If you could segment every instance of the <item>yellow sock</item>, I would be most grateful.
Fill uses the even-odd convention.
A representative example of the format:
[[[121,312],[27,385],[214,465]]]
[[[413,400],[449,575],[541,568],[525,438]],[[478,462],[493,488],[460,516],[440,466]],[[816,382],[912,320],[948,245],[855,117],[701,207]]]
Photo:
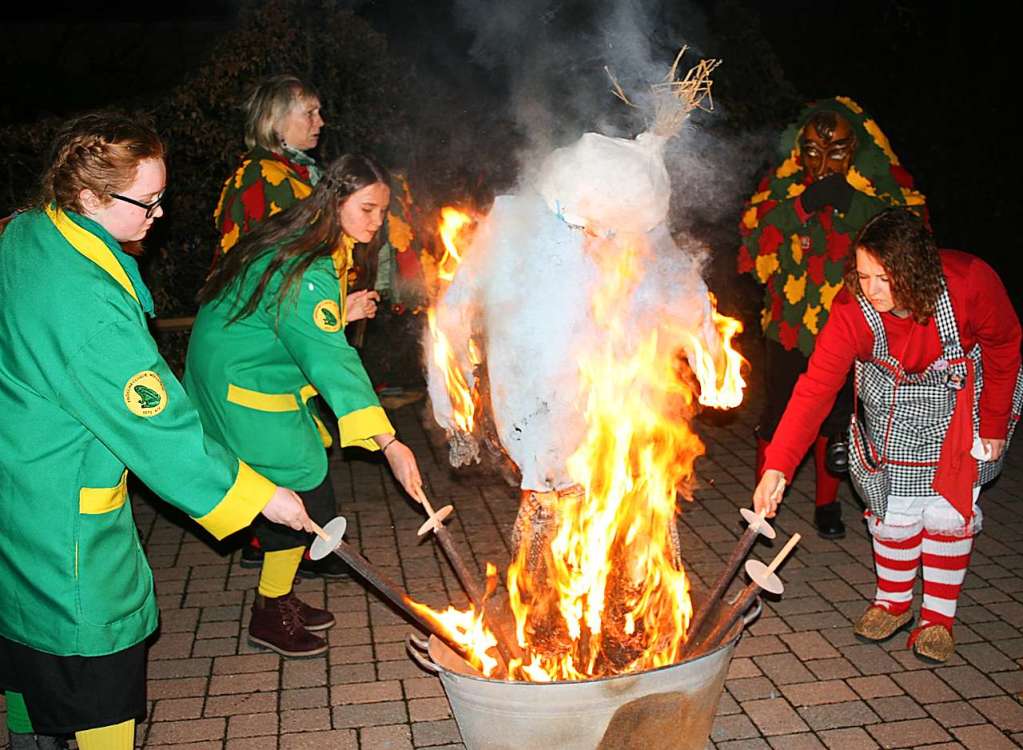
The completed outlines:
[[[266,597],[274,598],[286,595],[292,590],[293,582],[306,547],[298,547],[290,549],[270,552],[265,552],[258,587],[258,593]]]
[[[118,724],[75,732],[75,736],[80,750],[132,750],[134,746],[135,732],[135,720],[133,719]]]

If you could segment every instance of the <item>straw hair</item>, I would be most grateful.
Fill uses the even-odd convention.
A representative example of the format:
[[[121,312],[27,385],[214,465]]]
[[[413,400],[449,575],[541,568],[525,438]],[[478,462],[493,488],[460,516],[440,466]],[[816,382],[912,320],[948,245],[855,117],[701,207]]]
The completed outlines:
[[[247,148],[252,149],[258,146],[278,154],[282,153],[283,141],[278,131],[281,123],[293,107],[300,105],[303,99],[320,98],[315,88],[292,75],[278,75],[267,78],[260,82],[247,98],[244,104],[245,116],[245,141]]]
[[[147,159],[162,159],[166,151],[157,133],[146,122],[123,113],[113,112],[97,112],[80,116],[67,122],[57,134],[52,146],[50,163],[43,175],[37,204],[41,206],[53,204],[62,209],[82,212],[79,194],[87,188],[104,202],[109,202],[110,193],[122,192],[133,183],[140,162]]]
[[[679,64],[688,47],[683,45],[663,80],[649,86],[653,102],[651,132],[669,139],[678,133],[693,109],[713,110],[713,100],[711,94],[713,82],[710,75],[722,62],[716,59],[703,59],[690,69],[682,79],[678,78]],[[609,69],[604,67],[612,83],[612,93],[629,106],[636,106],[628,97],[619,83]]]

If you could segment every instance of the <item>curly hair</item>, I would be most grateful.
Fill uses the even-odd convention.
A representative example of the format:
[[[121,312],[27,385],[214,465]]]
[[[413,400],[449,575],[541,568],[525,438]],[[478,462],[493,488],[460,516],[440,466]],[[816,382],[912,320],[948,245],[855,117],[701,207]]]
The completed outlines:
[[[103,200],[109,201],[109,193],[122,191],[134,181],[140,161],[148,159],[163,159],[165,154],[164,145],[153,128],[143,120],[119,112],[93,112],[68,121],[57,134],[52,145],[50,163],[42,178],[37,204],[43,206],[55,203],[59,208],[82,212],[79,196],[82,190],[88,189]]]
[[[853,246],[864,250],[876,259],[888,274],[893,300],[897,307],[906,309],[918,323],[925,323],[933,314],[944,285],[944,277],[936,243],[929,229],[917,215],[905,208],[892,208],[878,214],[861,228]],[[852,293],[862,296],[856,265],[856,257],[854,252],[849,258],[845,278],[845,285]]]

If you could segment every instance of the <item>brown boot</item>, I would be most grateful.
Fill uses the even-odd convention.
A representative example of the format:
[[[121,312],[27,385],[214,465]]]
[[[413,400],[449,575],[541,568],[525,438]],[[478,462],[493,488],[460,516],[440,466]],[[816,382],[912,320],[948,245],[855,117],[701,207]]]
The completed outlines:
[[[289,606],[296,608],[302,623],[307,631],[316,632],[330,629],[336,622],[335,616],[328,610],[316,608],[299,599],[293,591],[281,598],[283,600],[289,600]]]
[[[328,649],[326,641],[311,633],[304,627],[298,609],[287,596],[271,598],[257,594],[253,604],[248,639],[250,644],[271,649],[286,657],[310,657],[325,653]]]

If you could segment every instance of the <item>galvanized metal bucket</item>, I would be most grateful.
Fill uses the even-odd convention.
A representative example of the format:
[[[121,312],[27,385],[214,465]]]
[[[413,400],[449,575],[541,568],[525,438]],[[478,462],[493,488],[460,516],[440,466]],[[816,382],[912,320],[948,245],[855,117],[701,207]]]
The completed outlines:
[[[428,643],[409,637],[408,652],[424,669],[439,675],[467,750],[703,750],[708,740],[734,648],[744,627],[758,616],[762,607],[758,599],[720,646],[693,659],[648,671],[584,681],[542,683],[512,682],[484,678],[436,637],[431,636]]]

